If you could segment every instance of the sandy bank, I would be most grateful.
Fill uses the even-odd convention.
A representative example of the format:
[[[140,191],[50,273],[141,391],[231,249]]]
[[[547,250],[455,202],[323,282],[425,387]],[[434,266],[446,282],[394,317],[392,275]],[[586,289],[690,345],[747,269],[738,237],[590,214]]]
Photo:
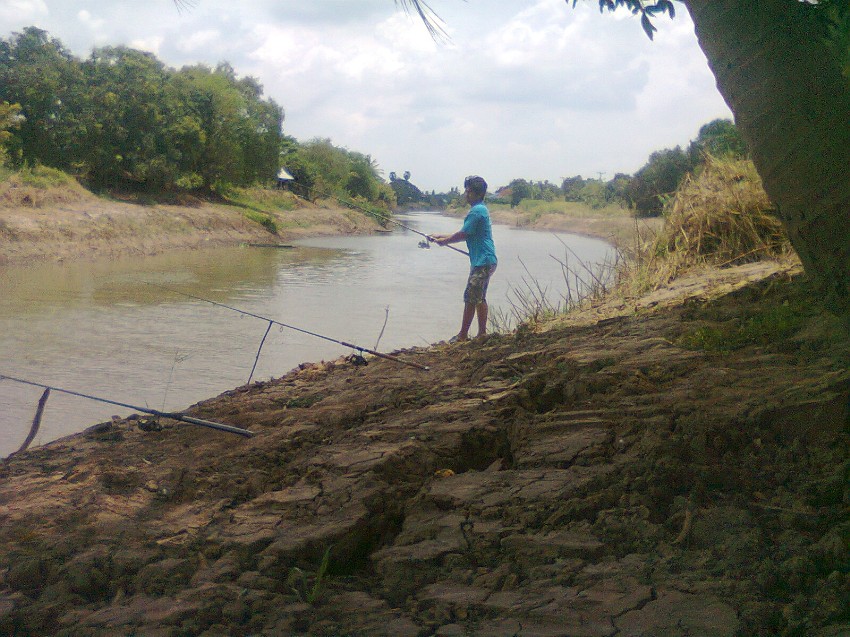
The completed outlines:
[[[630,246],[637,236],[650,236],[659,230],[663,222],[662,218],[636,219],[626,213],[622,215],[600,214],[590,214],[579,216],[551,213],[543,214],[533,218],[528,214],[502,208],[494,208],[490,211],[493,222],[535,230],[575,234],[603,240],[615,245]]]
[[[191,249],[216,245],[230,245],[248,242],[283,243],[306,235],[339,234],[352,234],[372,231],[378,227],[372,219],[352,211],[312,206],[273,215],[279,232],[274,234],[246,216],[240,207],[202,202],[195,205],[141,205],[84,196],[76,200],[35,207],[0,207],[0,264],[25,263],[34,261],[152,255],[173,249]]]

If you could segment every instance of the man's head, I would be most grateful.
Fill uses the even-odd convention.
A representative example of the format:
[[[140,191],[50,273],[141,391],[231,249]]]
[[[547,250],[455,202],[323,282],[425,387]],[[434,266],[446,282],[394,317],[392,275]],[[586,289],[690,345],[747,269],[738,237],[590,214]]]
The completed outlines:
[[[467,199],[470,203],[474,202],[478,202],[483,200],[487,190],[487,183],[481,176],[470,176],[465,179],[464,183]]]

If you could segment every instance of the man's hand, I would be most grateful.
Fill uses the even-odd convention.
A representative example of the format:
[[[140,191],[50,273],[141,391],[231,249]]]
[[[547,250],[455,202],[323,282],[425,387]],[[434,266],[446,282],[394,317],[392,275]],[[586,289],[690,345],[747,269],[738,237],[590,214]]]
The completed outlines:
[[[429,240],[435,242],[441,246],[445,246],[451,243],[461,241],[466,239],[466,234],[460,231],[450,235],[433,235],[429,236]]]

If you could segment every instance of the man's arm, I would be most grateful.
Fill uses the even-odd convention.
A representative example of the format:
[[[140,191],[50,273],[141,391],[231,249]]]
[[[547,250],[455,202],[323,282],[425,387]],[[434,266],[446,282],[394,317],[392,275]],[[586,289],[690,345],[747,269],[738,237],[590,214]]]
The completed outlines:
[[[441,246],[466,240],[467,234],[461,230],[460,230],[450,235],[432,235],[428,238]]]

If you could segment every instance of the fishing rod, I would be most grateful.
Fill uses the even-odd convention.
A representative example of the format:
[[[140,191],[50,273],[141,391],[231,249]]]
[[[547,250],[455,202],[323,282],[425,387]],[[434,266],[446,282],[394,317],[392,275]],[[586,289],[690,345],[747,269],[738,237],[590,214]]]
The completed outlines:
[[[365,213],[379,218],[385,221],[393,223],[406,230],[410,231],[423,237],[429,242],[435,242],[432,236],[429,235],[410,227],[398,221],[392,217],[359,205],[353,202],[346,201],[339,197],[330,193],[319,191],[323,196],[332,197],[344,205],[357,209]],[[466,256],[469,256],[469,253],[450,244],[444,244],[444,246],[449,248]]]
[[[140,407],[125,403],[65,389],[11,376],[4,374],[0,374],[0,380],[6,379],[15,382],[100,402],[130,409],[158,417],[163,417],[175,420],[249,437],[255,435],[251,431],[233,426],[200,419],[177,413],[169,413]]]
[[[250,312],[215,301],[158,284],[147,282],[143,283],[156,287],[190,298],[204,302],[248,316],[268,322],[270,326],[274,324],[305,334],[341,345],[358,351],[362,353],[368,353],[381,358],[413,367],[422,370],[429,371],[429,367],[405,360],[367,348],[336,339]]]

